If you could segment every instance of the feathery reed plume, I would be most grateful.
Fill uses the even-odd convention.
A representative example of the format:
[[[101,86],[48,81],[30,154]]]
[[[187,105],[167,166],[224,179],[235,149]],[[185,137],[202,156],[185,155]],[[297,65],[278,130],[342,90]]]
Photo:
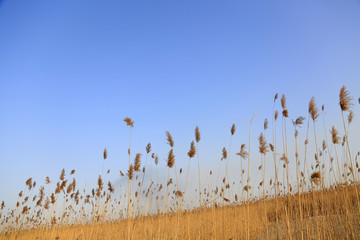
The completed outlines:
[[[268,122],[267,117],[264,121],[264,129],[265,131],[268,127]]]
[[[127,125],[128,126],[133,127],[134,121],[131,120],[131,118],[127,117],[124,119],[124,121]]]
[[[108,191],[111,193],[113,193],[115,189],[114,188],[110,181],[108,183]]]
[[[352,110],[349,111],[348,120],[348,121],[349,126],[352,122],[354,117],[354,114]]]
[[[316,98],[312,97],[309,103],[309,112],[311,117],[313,121],[317,121],[315,120],[317,119],[319,115],[318,111],[319,111],[317,107],[316,106],[315,99]]]
[[[276,101],[278,97],[278,93],[276,93],[274,97],[274,103]]]
[[[340,167],[339,159],[336,148],[336,144],[340,144],[341,139],[339,135],[339,133],[336,129],[334,125],[333,125],[330,131],[331,137],[331,139],[334,145],[335,152],[339,176],[338,176],[340,183],[342,183],[342,179]]]
[[[231,135],[235,135],[234,134],[236,130],[235,124],[233,124],[231,128]]]
[[[201,138],[200,131],[198,126],[196,126],[195,131],[195,139],[197,143],[201,140]]]
[[[241,146],[240,152],[239,152],[235,154],[239,156],[243,159],[246,160],[246,159],[248,155],[248,153],[246,151],[246,146],[247,145],[243,144]]]
[[[335,127],[333,125],[332,128],[330,132],[332,137],[332,140],[333,144],[339,144],[340,142],[340,136],[337,134],[339,134]]]
[[[50,184],[51,182],[49,177],[47,176],[45,180],[45,184]]]
[[[227,151],[225,147],[223,147],[222,152],[222,156],[221,160],[223,160],[227,158]]]
[[[200,192],[201,186],[200,168],[199,153],[198,146],[199,142],[201,139],[200,131],[198,126],[196,126],[195,131],[195,139],[197,143],[196,146],[197,154],[198,164],[198,168],[199,184],[199,205],[200,207],[202,203],[201,194],[201,190]]]
[[[292,123],[296,126],[299,126],[303,124],[303,122],[305,119],[306,118],[301,116],[299,117],[295,120],[296,121]]]
[[[65,177],[65,169],[62,169],[59,179],[62,181],[64,181]]]
[[[167,166],[170,168],[172,168],[174,166],[175,162],[175,156],[173,152],[173,149],[171,149],[168,154]]]
[[[187,154],[189,157],[189,158],[193,158],[194,157],[196,153],[196,149],[195,146],[194,141],[192,141],[190,147],[190,149]]]
[[[171,146],[169,147],[174,147],[174,143],[173,139],[171,135],[167,130],[166,132],[167,140],[169,145]]]
[[[159,158],[157,154],[156,153],[154,159],[155,165],[158,165]]]
[[[282,114],[286,119],[289,115],[288,114],[288,110],[286,109],[285,108],[282,112]]]
[[[264,136],[263,133],[261,133],[258,139],[259,143],[259,151],[260,153],[265,155],[266,153],[267,151],[268,153],[267,145],[265,144],[267,144]]]
[[[103,177],[104,167],[104,163],[107,158],[107,150],[108,149],[104,148],[103,155],[103,164],[102,171],[102,175]]]
[[[27,187],[28,185],[29,190],[31,190],[32,186],[32,178],[29,178],[26,182]]]
[[[137,153],[134,161],[134,171],[138,172],[140,171],[141,163],[141,158],[142,154],[141,153]]]
[[[107,150],[108,149],[104,148],[103,155],[103,159],[106,160],[107,158]]]
[[[185,184],[184,195],[186,192],[188,180],[189,171],[190,163],[190,159],[194,157],[196,153],[196,150],[194,141],[192,141],[190,145],[190,148],[187,154],[189,158],[188,166],[187,171],[186,183]]]
[[[277,119],[278,117],[278,111],[276,110],[274,114],[274,118],[276,122]]]
[[[287,109],[286,108],[286,98],[285,94],[283,94],[281,100],[281,105],[283,110]]]
[[[267,216],[267,212],[265,200],[266,196],[265,189],[265,156],[268,151],[265,138],[263,134],[264,133],[261,133],[258,139],[259,143],[259,151],[261,154],[262,166],[262,180],[261,184],[263,187],[263,197],[264,211],[264,215]],[[265,217],[265,221],[266,227],[267,229],[267,217]],[[269,234],[268,229],[266,232],[267,236],[267,240]]]
[[[151,151],[151,143],[148,143],[147,147],[146,145],[146,151],[148,155]]]
[[[133,177],[134,168],[132,164],[130,164],[129,167],[127,175],[129,180],[131,180]]]
[[[321,175],[319,171],[312,173],[311,176],[311,181],[315,183],[317,185],[319,185],[319,180],[321,177]]]
[[[120,169],[120,176],[124,176],[124,174]]]
[[[75,170],[73,170],[75,169],[71,170],[70,175],[71,175],[75,174]]]
[[[350,96],[350,92],[346,90],[346,88],[347,87],[343,86],[340,91],[339,97],[340,99],[339,103],[342,111],[349,111],[353,103],[351,101],[354,99]]]

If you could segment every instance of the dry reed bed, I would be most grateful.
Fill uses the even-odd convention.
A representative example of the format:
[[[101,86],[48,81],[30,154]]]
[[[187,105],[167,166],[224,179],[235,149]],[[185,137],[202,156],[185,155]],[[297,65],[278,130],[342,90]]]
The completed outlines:
[[[251,146],[251,125],[258,112],[251,119],[249,129],[249,143],[240,145],[240,152],[236,153],[240,158],[241,168],[238,178],[240,182],[238,187],[232,184],[228,171],[231,156],[232,140],[236,130],[235,123],[230,128],[230,146],[222,148],[222,161],[224,161],[224,176],[214,176],[210,170],[210,182],[202,183],[200,173],[199,143],[201,139],[199,127],[195,127],[195,134],[188,153],[188,165],[186,170],[177,169],[174,152],[175,143],[171,134],[166,131],[166,139],[170,148],[167,157],[166,167],[168,167],[167,182],[158,182],[156,175],[160,157],[152,151],[150,142],[146,147],[144,154],[136,153],[132,164],[131,159],[131,139],[134,121],[128,117],[124,120],[130,131],[128,155],[128,169],[125,174],[120,170],[120,176],[127,179],[127,186],[114,186],[110,181],[104,182],[110,170],[103,172],[108,149],[104,149],[101,175],[98,176],[97,186],[89,192],[77,188],[74,169],[67,175],[63,169],[53,191],[49,176],[45,180],[45,186],[40,186],[30,177],[26,182],[26,188],[19,192],[19,199],[14,209],[6,209],[4,201],[0,205],[0,239],[161,239],[354,239],[359,238],[360,220],[360,199],[358,182],[360,169],[359,162],[360,153],[354,154],[348,137],[354,117],[352,96],[345,86],[340,89],[339,102],[343,124],[343,136],[333,125],[330,129],[330,136],[326,127],[324,104],[318,110],[314,97],[310,99],[305,140],[298,138],[301,126],[306,124],[305,117],[291,118],[293,128],[289,128],[290,123],[285,94],[280,97],[280,108],[276,106],[278,94],[274,96],[272,121],[265,119],[263,130],[258,138],[259,146]],[[193,197],[197,197],[198,203],[190,204],[187,188],[191,160],[196,155],[199,185]],[[261,164],[258,168],[261,174],[260,182],[250,182],[250,168],[257,167],[253,159],[254,152],[260,153]],[[295,138],[295,154],[288,154],[289,137]],[[320,145],[318,129],[324,127],[325,137]],[[298,146],[303,142],[305,152],[300,153]],[[290,163],[296,164],[295,173],[291,173]],[[115,191],[116,187],[122,187],[120,197]],[[214,178],[223,180],[212,185]],[[264,171],[270,167],[273,173],[270,177],[268,171]],[[281,141],[277,142],[276,136],[281,133]],[[291,176],[296,176],[296,181],[291,181]],[[247,169],[247,173],[243,167],[243,161]],[[316,155],[311,158],[309,152]],[[180,185],[180,179],[186,183]],[[273,139],[269,144],[267,138]],[[144,181],[147,177],[151,182]]]

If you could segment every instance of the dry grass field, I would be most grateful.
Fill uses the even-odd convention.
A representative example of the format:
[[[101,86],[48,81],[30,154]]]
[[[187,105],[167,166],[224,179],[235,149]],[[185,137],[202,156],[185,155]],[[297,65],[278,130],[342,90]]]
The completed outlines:
[[[231,146],[231,140],[236,131],[235,124],[230,129],[230,145],[221,151],[225,169],[225,176],[215,176],[210,171],[208,179],[223,179],[214,185],[204,181],[200,174],[202,160],[199,156],[201,136],[200,129],[196,126],[194,138],[187,153],[189,164],[187,169],[176,169],[176,161],[174,151],[175,144],[171,134],[166,131],[166,137],[169,148],[166,164],[168,168],[167,183],[157,182],[154,172],[159,162],[157,154],[152,152],[150,142],[145,149],[145,154],[137,153],[132,162],[131,143],[131,132],[135,122],[129,118],[123,119],[130,130],[128,157],[129,167],[125,173],[120,172],[121,177],[127,180],[120,195],[115,193],[115,188],[119,187],[110,182],[104,182],[107,173],[103,167],[96,186],[91,190],[77,188],[74,170],[67,174],[63,169],[58,180],[51,181],[47,176],[44,185],[37,184],[31,177],[26,182],[26,187],[19,192],[19,199],[14,209],[7,209],[6,204],[2,201],[0,215],[0,239],[360,239],[359,156],[359,145],[349,141],[349,134],[358,134],[358,129],[352,130],[351,125],[354,118],[355,101],[345,86],[340,89],[339,98],[339,112],[343,121],[341,126],[332,126],[326,133],[328,137],[320,140],[320,129],[326,129],[323,105],[319,111],[314,98],[310,99],[307,117],[289,118],[285,94],[279,100],[277,93],[274,98],[273,116],[264,122],[264,131],[257,137],[259,145],[250,147],[251,133],[251,124],[256,115],[251,119],[249,130],[249,143],[238,146]],[[241,166],[238,176],[239,185],[234,185],[229,178],[229,154],[231,147],[240,149],[236,155],[240,158]],[[198,174],[197,191],[188,193],[190,161],[196,162]],[[256,183],[251,180],[251,167],[258,167],[262,180]],[[260,154],[262,163],[259,167],[252,164],[254,154]],[[306,132],[306,139],[298,139],[300,129]],[[151,181],[144,181],[146,174],[150,175]],[[281,136],[283,141],[277,142],[276,135]],[[107,157],[107,149],[103,154],[104,163]],[[300,143],[304,146],[304,151],[299,152]],[[185,184],[179,184],[181,176]],[[270,168],[273,174],[267,177]],[[295,149],[290,154],[287,149]],[[290,163],[297,167],[290,168]],[[197,203],[189,200],[195,198]],[[289,176],[296,176],[294,180]]]

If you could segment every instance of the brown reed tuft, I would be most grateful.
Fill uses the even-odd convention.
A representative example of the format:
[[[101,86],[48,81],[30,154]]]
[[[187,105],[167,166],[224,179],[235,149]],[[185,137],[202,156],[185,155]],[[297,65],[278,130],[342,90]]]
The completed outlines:
[[[168,158],[167,165],[170,169],[171,168],[174,166],[175,160],[175,156],[173,152],[173,149],[171,149],[168,154]]]
[[[101,191],[103,188],[103,182],[101,176],[102,175],[99,175],[98,180],[98,187]]]
[[[231,135],[235,135],[234,134],[236,130],[235,124],[233,124],[231,128]]]
[[[239,156],[243,159],[246,160],[246,159],[248,155],[248,153],[246,151],[246,146],[247,145],[243,144],[241,146],[240,152],[239,152],[235,154]]]
[[[172,137],[170,133],[167,131],[166,132],[167,140],[169,145],[172,147],[174,146],[174,142]]]
[[[303,122],[305,119],[305,118],[301,116],[299,117],[295,120],[294,125],[299,126],[303,124]]]
[[[309,107],[308,110],[310,114],[313,121],[317,121],[315,120],[317,119],[319,115],[318,111],[319,111],[317,107],[316,106],[315,99],[316,98],[312,97],[309,103]]]
[[[120,175],[123,176],[124,176],[124,174],[120,169]]]
[[[187,154],[190,158],[193,158],[194,157],[196,153],[196,149],[195,146],[194,141],[192,141],[190,147],[190,149]]]
[[[332,126],[332,128],[330,132],[332,136],[332,140],[333,144],[339,144],[340,142],[340,136],[338,136],[339,133],[338,132],[334,126]]]
[[[264,129],[265,131],[268,127],[268,122],[267,118],[265,118],[264,123]]]
[[[27,187],[28,185],[29,190],[31,190],[32,186],[32,178],[29,178],[26,182]]]
[[[62,169],[59,179],[62,181],[64,181],[65,175],[65,169]]]
[[[45,184],[50,184],[51,182],[49,177],[47,176],[45,180]]]
[[[127,125],[128,126],[133,127],[134,121],[131,120],[131,118],[127,117],[124,119],[124,121]]]
[[[131,180],[133,177],[134,168],[132,164],[130,164],[129,167],[127,175],[129,180]]]
[[[146,147],[146,151],[148,155],[151,151],[151,143],[148,143]]]
[[[225,147],[223,147],[222,152],[222,156],[221,160],[223,160],[227,158],[227,151]]]
[[[141,163],[141,158],[142,154],[141,153],[137,153],[135,157],[134,164],[134,171],[138,172],[140,171]]]
[[[107,159],[107,149],[105,148],[103,152],[103,158],[104,160]]]
[[[259,143],[259,151],[260,153],[265,155],[268,151],[265,138],[263,134],[264,133],[261,133],[258,139]]]
[[[154,159],[155,165],[158,165],[158,161],[159,159],[157,154],[156,153]]]
[[[354,114],[352,110],[349,111],[348,120],[348,124],[351,124],[353,120],[354,116]]]
[[[115,189],[114,188],[110,181],[108,183],[108,189],[110,193],[113,193]]]
[[[319,180],[321,177],[321,175],[319,171],[312,173],[311,176],[311,181],[312,181],[317,185],[319,185]]]
[[[200,131],[198,126],[196,126],[195,131],[195,139],[197,143],[201,140],[201,138]]]
[[[274,103],[276,101],[278,97],[278,93],[276,93],[274,97]]]
[[[282,111],[282,115],[286,118],[288,117],[288,111],[289,110],[285,109]]]
[[[281,100],[281,105],[284,111],[285,108],[286,110],[286,98],[285,94],[283,94]]]
[[[274,151],[274,147],[270,142],[269,144],[270,149],[273,153]]]
[[[339,103],[342,111],[346,111],[350,110],[350,109],[353,104],[351,101],[354,99],[350,96],[350,92],[346,90],[346,88],[347,87],[343,86],[340,91],[339,98],[340,99]]]

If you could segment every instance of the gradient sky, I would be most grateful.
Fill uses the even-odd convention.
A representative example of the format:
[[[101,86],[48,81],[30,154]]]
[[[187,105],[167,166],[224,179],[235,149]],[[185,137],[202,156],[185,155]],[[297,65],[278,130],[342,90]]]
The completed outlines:
[[[231,124],[235,123],[238,128],[233,140],[233,149],[239,149],[241,143],[247,143],[249,121],[256,110],[261,110],[254,122],[254,142],[260,133],[265,118],[271,118],[274,93],[287,94],[290,117],[307,116],[308,101],[315,95],[318,105],[326,105],[328,125],[341,123],[338,95],[341,86],[346,85],[356,100],[360,95],[360,0],[244,1],[184,1],[84,1],[57,1],[1,0],[0,8],[0,200],[13,201],[29,176],[42,184],[47,176],[56,179],[63,167],[67,170],[76,169],[79,187],[94,184],[102,166],[102,150],[107,147],[109,156],[104,165],[112,170],[109,179],[119,181],[118,171],[127,169],[127,150],[129,142],[129,129],[122,120],[129,115],[134,121],[132,153],[138,152],[145,153],[145,145],[151,141],[154,152],[159,153],[161,169],[165,169],[165,159],[169,148],[166,144],[165,131],[170,131],[174,137],[177,166],[185,166],[187,162],[186,153],[193,138],[195,126],[199,125],[201,132],[200,153],[203,169],[219,167],[222,147],[229,145]],[[359,117],[354,122],[353,131],[359,136]],[[355,104],[355,116],[359,115],[359,105]]]

